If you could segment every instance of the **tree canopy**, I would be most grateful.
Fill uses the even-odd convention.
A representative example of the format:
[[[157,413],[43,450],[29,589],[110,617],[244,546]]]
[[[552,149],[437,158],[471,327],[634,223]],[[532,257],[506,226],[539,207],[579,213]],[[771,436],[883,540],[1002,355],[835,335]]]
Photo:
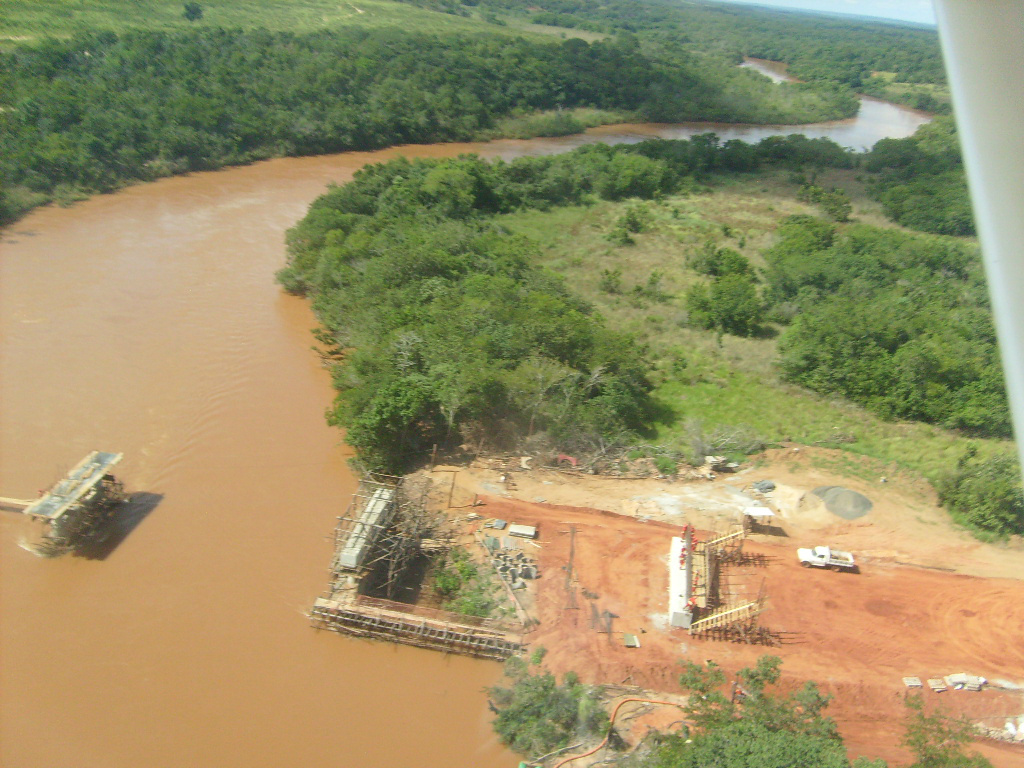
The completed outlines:
[[[511,236],[494,223],[493,214],[519,209],[668,194],[691,177],[729,168],[738,151],[732,142],[721,143],[712,135],[679,142],[654,141],[632,146],[589,145],[564,155],[488,163],[473,155],[444,161],[399,159],[360,170],[351,183],[328,190],[288,234],[289,264],[278,277],[289,290],[308,294],[333,343],[349,352],[333,375],[340,395],[330,419],[348,430],[347,439],[371,466],[397,471],[436,445],[468,440],[506,446],[538,434],[565,449],[588,450],[645,432],[652,416],[646,352],[629,337],[609,329],[591,307],[577,299],[558,278],[537,268],[536,246],[526,238]],[[711,322],[728,332],[752,333],[762,317],[762,304],[750,272],[720,277],[712,288]],[[804,142],[793,140],[746,148],[747,166],[785,162],[806,150]],[[819,163],[846,162],[846,154],[822,153]],[[656,282],[643,290],[658,292]]]
[[[853,224],[839,233],[833,224],[802,215],[788,220],[777,231],[777,242],[766,252],[768,291],[775,303],[789,303],[796,317],[780,338],[781,368],[788,379],[819,392],[840,394],[888,418],[912,418],[979,435],[1010,437],[1011,425],[1000,360],[981,263],[975,248],[956,242]]]
[[[198,26],[178,31],[97,32],[37,41],[0,52],[0,212],[7,219],[39,202],[110,191],[130,182],[284,155],[303,155],[378,148],[395,144],[468,140],[495,129],[498,119],[511,115],[579,107],[615,110],[653,121],[712,120],[751,122],[803,122],[854,114],[857,100],[842,90],[792,86],[779,89],[730,63],[701,61],[680,51],[670,57],[651,56],[629,37],[589,43],[576,39],[548,42],[493,35],[445,35],[357,29],[303,33],[231,30]],[[618,194],[633,194],[631,187],[644,183],[645,165],[634,156],[619,171]]]
[[[702,665],[687,662],[679,683],[691,693],[684,711],[690,726],[685,732],[667,737],[651,756],[642,762],[643,768],[704,768],[712,766],[731,768],[849,768],[846,752],[834,722],[823,714],[830,699],[820,693],[815,683],[809,681],[801,688],[784,696],[773,690],[779,680],[781,661],[778,657],[763,656],[754,667],[741,669],[731,685],[723,670],[712,662]]]
[[[879,173],[871,185],[872,195],[880,201],[887,216],[910,228],[930,233],[954,235],[974,235],[975,228],[956,130],[952,118],[939,118],[918,129],[913,136],[903,139],[881,139],[865,158],[865,169]]]

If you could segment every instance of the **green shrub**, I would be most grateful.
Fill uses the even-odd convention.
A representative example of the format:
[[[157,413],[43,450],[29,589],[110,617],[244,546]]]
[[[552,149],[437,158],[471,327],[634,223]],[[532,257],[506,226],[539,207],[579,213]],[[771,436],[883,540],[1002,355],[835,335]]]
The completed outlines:
[[[443,608],[464,615],[483,617],[491,616],[498,604],[493,597],[493,586],[487,574],[481,572],[465,550],[461,548],[455,548],[435,559],[433,581],[435,590],[444,598]]]
[[[753,270],[747,258],[733,249],[717,247],[714,241],[708,240],[701,251],[690,257],[689,264],[691,268],[702,274],[714,277],[719,277],[732,274],[751,274]]]
[[[713,281],[710,286],[699,283],[691,287],[686,296],[686,305],[691,324],[700,328],[717,330],[739,336],[750,336],[759,333],[765,315],[764,306],[758,293],[756,282],[752,276],[743,274],[729,274]]]
[[[655,466],[662,475],[672,475],[676,474],[677,468],[677,461],[673,458],[669,456],[659,456],[654,459]]]
[[[1021,484],[1020,468],[1015,456],[1001,455],[982,460],[977,458],[973,447],[959,461],[956,470],[937,484],[941,502],[948,508],[955,520],[976,532],[996,538],[1004,538],[1009,535],[1024,535],[1024,489]]]
[[[600,688],[580,684],[576,675],[569,672],[560,685],[552,674],[545,672],[530,675],[518,664],[514,673],[514,681],[510,687],[496,686],[488,691],[499,711],[494,722],[494,729],[505,744],[518,753],[537,755],[552,751],[589,736],[603,732],[607,728],[608,718],[600,703]]]

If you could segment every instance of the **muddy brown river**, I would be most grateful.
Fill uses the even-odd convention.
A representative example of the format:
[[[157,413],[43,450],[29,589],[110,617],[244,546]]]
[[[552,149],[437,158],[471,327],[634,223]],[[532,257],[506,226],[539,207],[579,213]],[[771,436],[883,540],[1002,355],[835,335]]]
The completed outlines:
[[[39,210],[3,232],[0,242],[0,496],[32,498],[93,449],[125,452],[117,474],[136,495],[127,533],[95,558],[40,559],[19,545],[29,533],[21,516],[0,512],[0,764],[6,768],[279,768],[290,766],[506,768],[517,761],[492,735],[484,688],[500,679],[500,665],[313,631],[304,614],[326,583],[331,530],[355,486],[339,436],[322,418],[333,397],[328,376],[311,349],[314,320],[304,301],[283,295],[272,279],[284,260],[283,234],[330,181],[344,181],[363,164],[396,156],[439,157],[474,151],[490,157],[560,152],[590,141],[631,142],[654,135],[674,137],[708,130],[709,126],[604,126],[582,137],[399,148],[380,152],[282,160],[145,184],[68,207]],[[847,146],[864,146],[883,136],[908,136],[927,116],[875,102],[861,119],[799,129],[814,135],[834,135]],[[798,130],[710,126],[726,139]]]

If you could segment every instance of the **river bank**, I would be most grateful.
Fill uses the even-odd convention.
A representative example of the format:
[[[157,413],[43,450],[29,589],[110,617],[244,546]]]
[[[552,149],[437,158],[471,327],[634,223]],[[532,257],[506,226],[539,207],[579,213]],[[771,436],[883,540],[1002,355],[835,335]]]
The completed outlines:
[[[310,347],[315,321],[305,302],[282,294],[273,279],[284,260],[284,234],[329,182],[343,183],[364,165],[398,156],[449,157],[468,152],[503,158],[563,152],[585,143],[618,143],[704,132],[707,124],[688,126],[606,126],[567,138],[406,147],[319,157],[281,159],[215,172],[168,178],[62,208],[41,208],[2,232],[0,391],[5,410],[0,442],[0,491],[28,499],[94,447],[125,452],[122,475],[130,492],[150,494],[147,511],[105,560],[40,560],[18,547],[20,520],[3,515],[0,593],[6,617],[0,629],[4,674],[0,762],[13,768],[47,765],[116,768],[159,762],[165,766],[271,766],[337,761],[339,753],[377,765],[504,766],[516,761],[491,734],[483,689],[499,678],[498,665],[313,633],[303,615],[322,589],[331,548],[328,535],[356,485],[338,434],[324,423],[323,412],[333,397],[329,376]],[[868,134],[908,135],[918,116],[896,112],[873,122]],[[391,711],[402,706],[400,738],[381,738],[397,732]]]

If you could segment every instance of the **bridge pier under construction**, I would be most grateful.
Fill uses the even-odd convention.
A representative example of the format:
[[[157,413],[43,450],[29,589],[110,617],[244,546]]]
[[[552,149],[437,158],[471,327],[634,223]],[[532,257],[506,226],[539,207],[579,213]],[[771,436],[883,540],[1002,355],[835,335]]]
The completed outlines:
[[[740,560],[747,526],[723,535],[714,535],[706,541],[698,541],[692,526],[686,525],[682,537],[673,537],[669,557],[670,578],[669,613],[671,626],[687,629],[692,636],[757,643],[765,643],[771,639],[771,633],[757,625],[757,618],[765,608],[766,595],[763,581],[756,597],[752,599],[735,600],[735,596],[723,593],[722,566]]]
[[[127,497],[121,484],[109,471],[123,459],[123,453],[92,451],[62,479],[34,500],[23,500],[0,497],[0,507],[23,514],[43,524],[45,532],[32,548],[39,554],[46,556],[59,556],[100,540],[109,534],[110,525]]]
[[[328,591],[316,600],[309,615],[312,626],[353,636],[376,639],[446,652],[498,660],[508,659],[521,649],[523,628],[518,622],[480,618],[363,594],[362,589],[374,567],[384,573],[381,587],[388,595],[397,586],[410,563],[422,551],[439,546],[437,524],[425,511],[422,501],[404,489],[401,478],[370,474],[362,479],[345,514],[339,518],[335,531],[335,551],[330,569],[331,579]]]

